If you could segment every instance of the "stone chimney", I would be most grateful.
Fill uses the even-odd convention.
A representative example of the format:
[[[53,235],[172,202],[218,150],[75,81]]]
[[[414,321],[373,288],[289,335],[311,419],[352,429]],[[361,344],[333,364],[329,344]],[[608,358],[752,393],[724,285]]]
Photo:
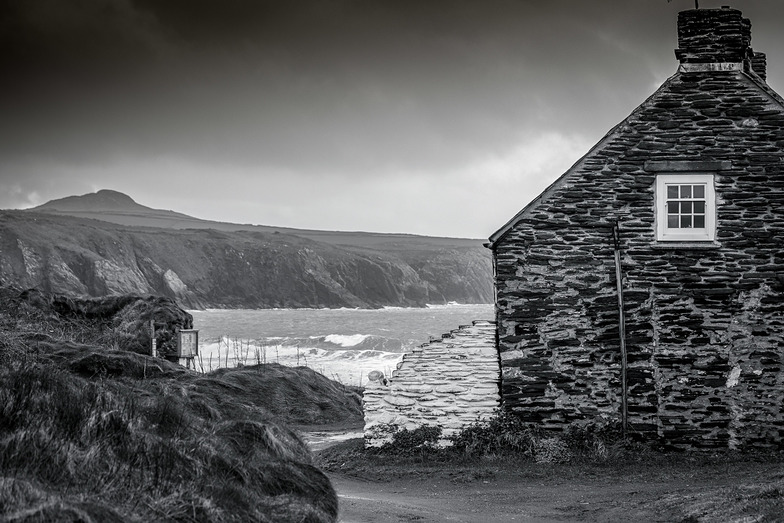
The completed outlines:
[[[752,69],[759,77],[766,81],[767,77],[766,71],[767,65],[767,61],[765,53],[759,52],[754,52],[751,63]]]
[[[751,47],[751,22],[743,17],[741,11],[724,6],[719,9],[697,9],[680,12],[678,18],[678,49],[674,50],[683,71],[752,71],[765,80],[766,74],[765,68],[766,62],[765,55],[761,53],[754,53]]]

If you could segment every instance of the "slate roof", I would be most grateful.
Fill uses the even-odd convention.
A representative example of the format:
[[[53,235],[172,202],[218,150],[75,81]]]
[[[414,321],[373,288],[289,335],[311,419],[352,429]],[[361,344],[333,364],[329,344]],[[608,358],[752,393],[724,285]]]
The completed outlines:
[[[551,195],[569,183],[574,177],[597,172],[596,164],[603,161],[618,168],[639,169],[639,165],[631,165],[642,158],[649,161],[698,160],[702,162],[735,160],[744,155],[779,155],[784,146],[784,98],[770,88],[761,76],[754,72],[748,62],[736,64],[740,70],[720,71],[693,71],[694,64],[681,64],[676,73],[667,80],[626,118],[613,128],[593,147],[570,168],[490,237],[488,247],[492,248],[501,241],[510,230]],[[758,150],[766,142],[770,144],[769,151]]]

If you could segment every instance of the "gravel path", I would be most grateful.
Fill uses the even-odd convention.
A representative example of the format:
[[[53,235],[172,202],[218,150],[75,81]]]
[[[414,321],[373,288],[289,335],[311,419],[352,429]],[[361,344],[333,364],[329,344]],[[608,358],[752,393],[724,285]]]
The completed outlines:
[[[590,522],[613,521],[663,522],[681,519],[658,506],[656,501],[671,493],[682,491],[687,485],[652,483],[623,483],[602,481],[529,483],[520,478],[479,480],[468,483],[453,483],[447,480],[408,479],[385,482],[373,482],[337,475],[329,476],[339,495],[340,511],[339,521],[343,523],[454,522],[489,523],[517,521],[524,522],[554,522],[573,521]]]

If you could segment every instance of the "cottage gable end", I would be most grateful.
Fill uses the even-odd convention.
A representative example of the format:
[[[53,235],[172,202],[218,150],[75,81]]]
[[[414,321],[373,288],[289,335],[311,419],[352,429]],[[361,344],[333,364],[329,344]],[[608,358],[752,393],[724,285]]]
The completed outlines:
[[[573,166],[490,238],[495,271],[497,344],[501,366],[502,408],[547,429],[562,430],[575,423],[628,421],[628,432],[680,448],[738,448],[748,445],[778,448],[784,440],[784,405],[779,401],[784,381],[784,102],[765,82],[764,60],[750,48],[750,23],[735,9],[684,11],[679,18],[679,70]]]
[[[784,100],[765,83],[764,55],[750,50],[750,23],[736,10],[723,8],[712,10],[694,10],[683,12],[679,18],[679,45],[676,54],[681,60],[678,71],[627,117],[612,129],[569,169],[490,237],[489,247],[494,248],[521,220],[535,212],[560,192],[572,193],[575,186],[586,187],[599,176],[612,177],[647,172],[645,161],[672,162],[684,161],[731,164],[736,158],[741,169],[746,165],[741,156],[751,147],[763,147],[755,142],[771,144],[779,139],[780,123],[777,118],[784,112]],[[706,42],[715,42],[717,38],[710,38],[710,30],[727,33],[718,42],[730,41],[730,51],[711,48]],[[596,216],[593,224],[607,226],[626,213],[612,211],[604,218]],[[724,26],[736,24],[740,35],[735,36]],[[609,202],[600,206],[608,211],[618,205]]]

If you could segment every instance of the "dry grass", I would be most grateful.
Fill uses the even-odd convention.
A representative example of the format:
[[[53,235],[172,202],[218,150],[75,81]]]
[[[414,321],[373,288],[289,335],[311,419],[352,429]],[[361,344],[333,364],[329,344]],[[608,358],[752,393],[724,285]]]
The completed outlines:
[[[311,455],[299,436],[274,415],[287,404],[286,393],[275,394],[275,381],[286,382],[286,391],[296,390],[296,382],[322,396],[320,413],[289,412],[290,419],[308,423],[323,417],[346,415],[351,400],[344,392],[332,408],[315,378],[300,379],[296,370],[251,368],[201,375],[159,359],[113,349],[104,345],[106,333],[92,322],[57,322],[49,315],[6,307],[0,309],[0,458],[0,519],[7,521],[211,521],[326,522],[336,520],[337,497],[328,479],[312,462]]]

